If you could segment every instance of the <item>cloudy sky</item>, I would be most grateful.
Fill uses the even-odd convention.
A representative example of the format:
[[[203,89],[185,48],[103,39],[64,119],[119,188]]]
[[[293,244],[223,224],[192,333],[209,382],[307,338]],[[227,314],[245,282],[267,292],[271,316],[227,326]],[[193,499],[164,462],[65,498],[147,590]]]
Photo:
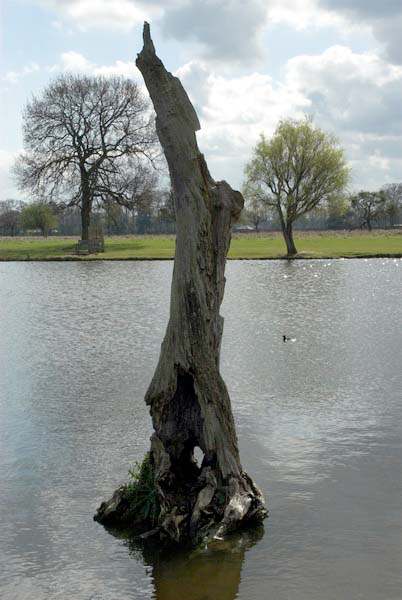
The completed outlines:
[[[313,114],[321,127],[336,134],[345,148],[353,170],[353,189],[373,189],[389,182],[402,181],[402,20],[402,0],[236,0],[0,0],[0,200],[10,197],[23,197],[15,188],[8,172],[16,153],[22,148],[21,111],[27,99],[36,94],[59,72],[95,73],[105,75],[120,74],[142,82],[134,60],[142,45],[142,21],[150,21],[156,49],[168,69],[180,77],[198,111],[202,128],[198,135],[200,148],[205,153],[214,179],[226,178],[233,186],[241,187],[244,166],[261,131],[270,136],[281,117],[300,117],[306,113]]]

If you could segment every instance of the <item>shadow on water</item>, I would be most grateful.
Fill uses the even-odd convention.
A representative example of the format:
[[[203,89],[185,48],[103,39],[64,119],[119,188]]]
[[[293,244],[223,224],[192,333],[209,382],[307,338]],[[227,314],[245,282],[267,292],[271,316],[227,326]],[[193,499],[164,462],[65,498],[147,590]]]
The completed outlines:
[[[233,600],[237,597],[241,580],[241,572],[246,552],[258,543],[264,535],[264,528],[262,525],[232,535],[223,540],[212,540],[207,546],[194,549],[182,548],[176,550],[148,540],[146,544],[137,537],[124,540],[131,556],[151,569],[150,574],[154,587],[153,596],[155,600],[214,600]],[[115,536],[122,536],[113,531],[108,532]]]

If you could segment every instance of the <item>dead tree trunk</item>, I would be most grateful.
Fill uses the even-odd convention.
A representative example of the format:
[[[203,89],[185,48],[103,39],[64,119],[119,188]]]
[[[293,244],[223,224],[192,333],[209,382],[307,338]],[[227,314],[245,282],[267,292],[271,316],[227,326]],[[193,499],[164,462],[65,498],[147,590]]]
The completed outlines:
[[[223,181],[215,182],[210,175],[204,158],[198,149],[195,132],[200,129],[198,118],[180,81],[169,73],[156,55],[147,22],[144,26],[144,46],[136,62],[143,76],[155,108],[157,132],[168,162],[175,199],[177,230],[176,249],[171,293],[170,318],[156,371],[146,395],[155,431],[151,439],[150,457],[161,509],[156,530],[175,540],[196,539],[211,534],[220,536],[251,521],[260,521],[267,515],[262,494],[241,466],[233,417],[228,392],[219,370],[219,362],[223,320],[219,313],[225,286],[224,270],[231,237],[231,228],[243,206],[243,196]],[[96,517],[105,522],[121,502],[117,496],[112,505],[105,503]],[[197,465],[193,455],[195,446],[202,450],[204,457],[201,465]]]

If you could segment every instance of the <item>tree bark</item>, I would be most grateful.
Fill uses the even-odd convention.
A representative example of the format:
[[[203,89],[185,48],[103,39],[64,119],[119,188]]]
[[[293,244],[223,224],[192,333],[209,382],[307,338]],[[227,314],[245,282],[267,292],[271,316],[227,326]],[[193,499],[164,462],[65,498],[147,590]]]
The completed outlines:
[[[87,173],[82,169],[81,176],[82,197],[81,202],[81,239],[86,242],[89,238],[90,215],[91,211],[91,199]]]
[[[293,236],[293,231],[292,222],[289,222],[287,217],[284,216],[279,201],[277,207],[280,223],[286,246],[288,256],[291,256],[297,254],[297,250],[294,243]]]
[[[371,232],[372,230],[371,218],[370,209],[368,211],[367,218],[366,222],[368,231]]]
[[[150,456],[161,509],[158,521],[158,533],[177,541],[187,539],[197,540],[207,535],[221,536],[251,521],[261,521],[267,515],[262,494],[241,466],[234,423],[228,391],[219,371],[219,362],[223,320],[219,313],[225,286],[224,270],[230,242],[232,224],[238,217],[243,206],[243,197],[224,181],[215,182],[210,175],[204,158],[198,149],[195,132],[200,129],[198,118],[179,79],[167,72],[156,54],[150,35],[149,24],[144,24],[144,46],[136,62],[143,76],[155,108],[157,132],[168,163],[175,199],[177,233],[175,258],[171,291],[170,316],[157,368],[145,398],[150,408],[154,430],[151,440]],[[101,521],[113,521],[115,514],[107,502],[95,517]],[[196,446],[203,451],[202,465],[197,465],[193,455]],[[113,506],[120,505],[116,496]]]
[[[81,239],[84,241],[88,240],[89,238],[90,214],[90,205],[88,201],[84,202],[84,198],[83,197],[83,202],[81,210],[81,228],[82,226]]]
[[[285,241],[287,250],[287,254],[290,256],[295,255],[297,254],[297,250],[294,243],[293,236],[293,230],[291,222],[290,224],[284,224],[282,228]]]

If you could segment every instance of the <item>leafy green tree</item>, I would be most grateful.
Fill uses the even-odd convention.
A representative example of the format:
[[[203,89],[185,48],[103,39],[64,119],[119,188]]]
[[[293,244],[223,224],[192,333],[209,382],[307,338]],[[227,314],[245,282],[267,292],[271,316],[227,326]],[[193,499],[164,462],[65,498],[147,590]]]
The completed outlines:
[[[289,256],[297,253],[293,237],[293,226],[295,221],[319,205],[330,202],[344,190],[350,178],[350,171],[342,149],[334,136],[324,132],[314,125],[311,118],[301,120],[287,119],[280,122],[273,135],[269,140],[262,134],[254,150],[252,160],[246,165],[244,192],[245,196],[257,198],[267,206],[276,209]]]
[[[25,206],[22,210],[20,219],[21,225],[24,230],[35,230],[39,229],[44,237],[47,237],[49,231],[57,226],[57,219],[51,208],[45,204],[38,203]]]

